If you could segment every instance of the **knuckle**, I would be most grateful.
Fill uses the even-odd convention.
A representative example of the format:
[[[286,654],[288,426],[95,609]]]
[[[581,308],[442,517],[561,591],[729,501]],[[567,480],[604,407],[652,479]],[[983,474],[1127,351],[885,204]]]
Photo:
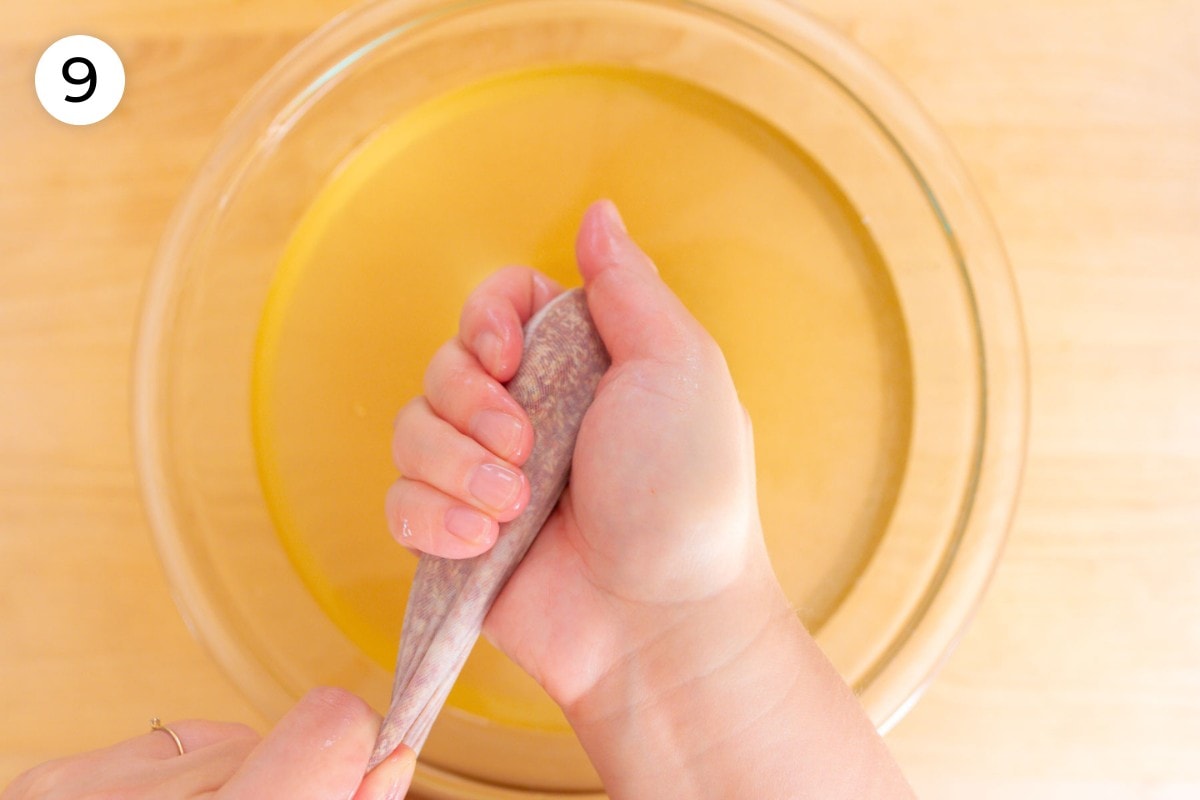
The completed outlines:
[[[445,376],[460,359],[461,345],[457,340],[451,340],[444,343],[436,350],[429,363],[424,374],[423,381],[427,393],[444,381]]]
[[[408,517],[409,494],[408,489],[410,482],[402,478],[393,484],[389,489],[386,496],[386,516],[394,537],[398,540],[411,538],[411,529]]]
[[[533,268],[527,265],[521,264],[507,264],[495,273],[496,280],[500,280],[521,281],[530,279],[532,275],[538,274]]]
[[[406,434],[415,419],[418,415],[420,410],[420,405],[422,398],[414,398],[403,405],[396,413],[393,423],[393,431],[394,437],[398,439]]]
[[[455,399],[460,401],[464,398],[470,398],[476,396],[478,385],[483,377],[481,367],[459,363],[447,370],[441,388],[445,389],[449,399]]]
[[[452,357],[448,356],[431,365],[425,376],[424,389],[429,407],[433,412],[452,419],[461,415],[464,407],[482,394],[489,378],[472,355],[459,345]]]
[[[492,300],[492,296],[488,294],[485,287],[480,287],[468,297],[463,306],[461,317],[460,329],[464,337],[469,336],[479,324],[483,320],[487,317]]]
[[[402,472],[419,466],[420,450],[418,433],[430,414],[428,406],[423,397],[418,397],[408,403],[397,413],[392,440],[392,455],[394,463]]]

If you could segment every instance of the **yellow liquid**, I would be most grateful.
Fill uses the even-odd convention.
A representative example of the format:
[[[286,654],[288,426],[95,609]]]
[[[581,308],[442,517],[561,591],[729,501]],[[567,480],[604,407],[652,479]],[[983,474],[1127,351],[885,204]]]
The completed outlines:
[[[454,334],[463,299],[489,273],[510,262],[534,265],[568,286],[580,283],[573,264],[573,237],[585,206],[601,196],[616,200],[632,233],[656,260],[664,278],[719,341],[755,426],[762,518],[777,572],[804,622],[818,628],[860,573],[887,521],[903,467],[911,414],[909,357],[898,305],[884,265],[855,211],[817,165],[773,128],[735,105],[683,82],[641,72],[594,68],[561,68],[499,77],[431,101],[383,130],[348,159],[300,222],[277,273],[263,321],[255,363],[253,418],[262,482],[281,540],[314,597],[347,637],[384,668],[392,669],[415,558],[391,541],[383,516],[383,494],[396,476],[389,452],[393,415],[421,390],[423,370],[437,347]],[[486,642],[480,642],[450,696],[448,705],[498,724],[566,731],[562,715],[534,682]]]

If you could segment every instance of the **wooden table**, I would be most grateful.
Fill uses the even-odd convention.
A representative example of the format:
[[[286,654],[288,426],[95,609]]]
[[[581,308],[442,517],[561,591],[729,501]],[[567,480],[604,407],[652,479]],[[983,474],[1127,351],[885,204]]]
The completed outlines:
[[[1009,548],[978,618],[932,688],[888,739],[923,798],[1200,798],[1200,3],[1175,0],[811,0],[808,5],[862,45],[902,79],[948,134],[972,172],[1005,237],[1023,301],[1032,351],[1033,419],[1026,481]],[[130,447],[130,361],[139,298],[167,215],[234,102],[292,43],[348,5],[346,0],[205,0],[167,5],[156,0],[0,3],[0,653],[0,784],[36,761],[143,732],[148,717],[206,716],[264,724],[189,635],[171,602],[140,506]],[[33,68],[43,48],[62,35],[84,32],[103,37],[123,56],[128,78],[125,98],[113,117],[91,128],[70,128],[45,114],[33,93]]]

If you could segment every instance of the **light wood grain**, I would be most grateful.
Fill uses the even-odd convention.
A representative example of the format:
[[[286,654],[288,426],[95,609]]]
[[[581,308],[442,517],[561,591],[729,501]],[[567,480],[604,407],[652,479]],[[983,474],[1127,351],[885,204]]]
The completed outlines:
[[[1033,413],[1028,472],[1010,546],[975,624],[923,700],[888,739],[925,798],[1181,798],[1200,794],[1200,429],[1200,4],[1183,0],[903,0],[814,0],[808,6],[855,39],[907,84],[959,150],[993,212],[1010,252],[1026,314],[1032,353]],[[38,760],[141,733],[150,715],[261,721],[193,641],[171,603],[140,507],[129,441],[129,368],[138,300],[167,215],[224,116],[255,79],[296,40],[347,5],[341,0],[161,3],[145,0],[0,4],[0,753],[0,784]],[[70,129],[46,116],[32,91],[32,69],[44,46],[76,31],[102,36],[122,54],[129,78],[125,100],[112,118],[92,128]]]

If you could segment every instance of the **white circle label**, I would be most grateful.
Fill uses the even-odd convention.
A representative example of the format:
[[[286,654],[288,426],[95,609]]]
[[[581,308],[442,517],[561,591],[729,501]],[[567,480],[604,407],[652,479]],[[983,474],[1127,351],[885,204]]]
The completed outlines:
[[[121,101],[125,87],[125,74],[122,62],[116,52],[104,41],[88,35],[71,35],[56,41],[45,50],[38,62],[35,72],[35,87],[38,98],[47,112],[62,122],[73,125],[90,125],[108,117]]]

